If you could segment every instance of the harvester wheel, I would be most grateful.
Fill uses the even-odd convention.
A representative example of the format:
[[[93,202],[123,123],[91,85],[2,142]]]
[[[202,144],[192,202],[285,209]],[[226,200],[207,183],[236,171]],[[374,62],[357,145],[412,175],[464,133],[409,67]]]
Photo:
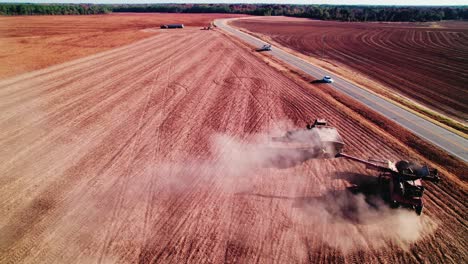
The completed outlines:
[[[415,211],[417,215],[421,215],[423,210],[423,206],[421,205],[415,207]]]

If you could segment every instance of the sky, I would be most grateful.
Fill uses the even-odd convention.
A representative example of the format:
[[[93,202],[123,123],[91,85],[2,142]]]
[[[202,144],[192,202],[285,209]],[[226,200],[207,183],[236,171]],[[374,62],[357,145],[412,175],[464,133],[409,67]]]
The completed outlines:
[[[359,4],[366,5],[444,5],[468,5],[468,0],[294,0],[222,0],[0,0],[0,2],[33,3],[99,3],[103,4],[112,3],[131,4],[154,3],[270,3],[293,4],[318,4],[347,5]]]

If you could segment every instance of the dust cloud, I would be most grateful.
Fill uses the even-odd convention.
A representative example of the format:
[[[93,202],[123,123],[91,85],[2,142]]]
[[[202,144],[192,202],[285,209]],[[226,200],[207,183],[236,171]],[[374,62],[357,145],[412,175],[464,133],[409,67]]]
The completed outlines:
[[[302,201],[299,207],[300,211],[297,216],[297,224],[302,224],[316,236],[329,246],[338,249],[344,253],[348,253],[360,250],[381,248],[386,247],[392,244],[406,250],[414,243],[435,232],[438,224],[425,215],[418,216],[412,211],[404,209],[390,209],[379,197],[367,197],[362,194],[354,194],[346,190],[342,191],[333,191],[323,196]]]
[[[355,194],[347,190],[326,190],[325,186],[314,186],[318,189],[326,191],[319,197],[303,198],[301,193],[293,193],[292,196],[299,197],[294,204],[297,212],[293,217],[298,225],[302,225],[311,232],[312,236],[328,245],[345,253],[366,249],[383,247],[392,244],[406,250],[410,245],[435,232],[438,224],[425,215],[418,216],[412,211],[404,209],[391,209],[378,195],[365,195],[361,193]],[[316,156],[311,153],[306,153],[292,149],[276,148],[270,146],[267,141],[272,137],[265,135],[256,135],[254,139],[247,143],[225,135],[216,135],[213,140],[213,148],[219,151],[219,165],[227,169],[231,176],[247,177],[259,168],[275,167],[275,162],[282,162],[289,166],[294,166]],[[291,175],[291,177],[296,178],[302,175]]]
[[[373,249],[394,245],[406,250],[412,244],[433,233],[438,225],[426,215],[418,216],[412,211],[401,209],[391,209],[377,196],[370,196],[362,194],[355,194],[347,190],[335,190],[327,189],[328,184],[321,186],[313,186],[322,193],[315,197],[306,197],[296,188],[288,194],[295,200],[293,205],[295,213],[290,216],[295,225],[302,226],[297,230],[307,230],[307,232],[298,234],[321,242],[346,254],[360,250]],[[273,169],[281,169],[294,167],[313,158],[317,158],[316,153],[276,145],[271,143],[272,133],[256,134],[249,138],[238,138],[223,134],[219,134],[212,137],[211,151],[214,161],[204,162],[189,161],[178,165],[174,164],[164,167],[166,172],[173,175],[165,179],[170,179],[172,188],[180,188],[181,184],[189,189],[189,182],[185,175],[192,175],[197,174],[206,181],[213,181],[227,193],[249,191],[253,177],[262,177],[268,174]],[[304,175],[289,175],[293,178],[307,178],[309,171],[294,170],[294,173],[300,173]]]

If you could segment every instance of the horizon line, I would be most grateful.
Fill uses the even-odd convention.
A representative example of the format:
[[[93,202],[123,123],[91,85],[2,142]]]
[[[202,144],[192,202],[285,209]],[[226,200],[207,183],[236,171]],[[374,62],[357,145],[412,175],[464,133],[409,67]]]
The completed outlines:
[[[168,5],[201,4],[224,5],[240,4],[247,5],[286,5],[309,6],[313,5],[328,6],[363,6],[370,7],[374,6],[399,7],[468,7],[468,4],[464,5],[456,4],[446,4],[442,5],[438,4],[413,4],[415,5],[409,4],[402,5],[398,4],[345,4],[347,3],[339,4],[322,4],[324,3],[316,4],[312,3],[308,4],[296,3],[276,3],[260,2],[256,3],[234,2],[230,3],[216,2],[186,2],[182,3],[170,2],[144,2],[137,3],[125,2],[121,2],[99,3],[74,1],[66,2],[48,2],[40,0],[36,2],[26,1],[19,1],[15,2],[9,1],[0,1],[0,4],[79,4],[102,5],[146,5],[151,4]]]

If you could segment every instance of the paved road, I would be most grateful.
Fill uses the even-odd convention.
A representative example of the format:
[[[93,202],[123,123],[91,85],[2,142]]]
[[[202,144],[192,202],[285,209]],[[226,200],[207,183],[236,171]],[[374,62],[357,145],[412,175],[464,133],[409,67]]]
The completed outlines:
[[[337,76],[333,76],[334,80],[333,87],[338,90],[348,95],[364,104],[419,136],[436,145],[466,162],[468,161],[468,140],[452,132],[434,124],[388,101]],[[273,47],[270,53],[277,58],[301,70],[315,78],[319,79],[326,75],[331,75],[330,73],[302,59],[284,51]],[[230,33],[252,45],[259,47],[267,43],[259,39],[229,26],[226,22],[233,19],[220,19],[215,21],[216,26]]]

